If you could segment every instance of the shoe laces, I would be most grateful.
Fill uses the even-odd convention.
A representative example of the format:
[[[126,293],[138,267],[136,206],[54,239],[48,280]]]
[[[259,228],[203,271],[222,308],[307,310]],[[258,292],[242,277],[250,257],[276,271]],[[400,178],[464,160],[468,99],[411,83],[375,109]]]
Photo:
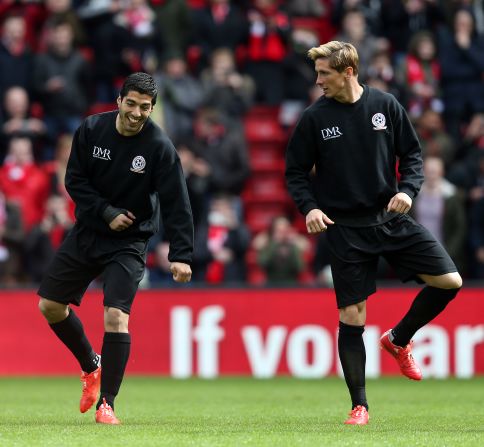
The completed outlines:
[[[403,348],[402,347],[400,351],[398,354],[400,360],[403,366],[407,367],[411,367],[414,365],[414,361],[413,356],[411,352],[411,349],[413,342],[410,342],[408,345]]]
[[[114,416],[114,413],[112,407],[106,402],[105,398],[103,398],[103,402],[99,409],[100,409],[102,414],[108,416]]]
[[[350,411],[349,416],[354,417],[352,418],[357,418],[361,417],[364,413],[366,409],[364,406],[359,405]]]

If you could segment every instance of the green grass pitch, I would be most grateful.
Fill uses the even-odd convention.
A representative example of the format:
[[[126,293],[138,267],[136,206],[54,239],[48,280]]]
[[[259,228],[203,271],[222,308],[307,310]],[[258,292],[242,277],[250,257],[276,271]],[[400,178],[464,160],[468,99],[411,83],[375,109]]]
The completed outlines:
[[[119,447],[172,446],[266,446],[275,447],[312,446],[426,446],[484,446],[484,377],[467,380],[428,380],[413,382],[403,378],[386,378],[367,381],[370,404],[370,425],[362,427],[342,425],[350,406],[344,380],[336,378],[317,380],[300,380],[289,378],[258,380],[247,378],[225,378],[214,380],[178,380],[154,377],[126,377],[116,404],[116,413],[124,425],[115,427],[95,425],[93,408],[86,414],[79,414],[80,381],[73,377],[55,378],[0,378],[0,447],[29,446],[82,446]]]

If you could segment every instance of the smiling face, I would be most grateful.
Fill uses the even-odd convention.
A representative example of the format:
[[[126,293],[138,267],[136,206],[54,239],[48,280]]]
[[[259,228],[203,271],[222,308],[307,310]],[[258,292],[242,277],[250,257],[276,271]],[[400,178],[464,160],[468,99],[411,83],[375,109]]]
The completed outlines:
[[[347,85],[347,70],[352,70],[351,67],[346,68],[343,72],[339,72],[335,69],[330,67],[328,58],[318,58],[315,62],[315,70],[317,74],[316,84],[320,87],[326,97],[337,99],[337,100],[346,96],[345,90]]]
[[[152,97],[146,94],[142,94],[136,91],[130,90],[122,99],[120,95],[117,100],[119,112],[116,122],[116,128],[119,133],[124,136],[131,136],[135,135],[141,131],[145,122],[147,121],[153,109],[152,101]]]

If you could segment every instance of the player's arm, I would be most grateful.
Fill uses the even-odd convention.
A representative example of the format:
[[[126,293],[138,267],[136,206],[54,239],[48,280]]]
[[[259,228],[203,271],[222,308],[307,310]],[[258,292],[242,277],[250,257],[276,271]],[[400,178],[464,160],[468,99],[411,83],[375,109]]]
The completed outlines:
[[[173,279],[177,282],[183,282],[181,283],[190,282],[192,273],[190,265],[179,262],[174,262],[170,264],[170,270],[173,275]]]
[[[418,194],[424,179],[422,153],[421,147],[416,133],[407,114],[401,105],[394,99],[393,123],[394,131],[394,138],[396,154],[399,158],[398,170],[400,175],[400,178],[398,186],[399,194],[393,197],[387,207],[399,212],[407,212],[411,207],[413,198]]]
[[[194,236],[193,219],[185,179],[178,156],[172,144],[167,144],[163,156],[163,160],[160,160],[158,171],[155,175],[155,183],[159,198],[164,232],[170,244],[168,259],[171,263],[170,269],[173,274],[174,280],[178,282],[189,282],[191,277],[191,270],[190,266],[192,259]]]
[[[86,135],[86,121],[78,129],[74,136],[70,155],[66,170],[65,183],[66,188],[76,205],[76,215],[86,215],[91,218],[99,218],[102,214],[109,204],[107,200],[100,196],[99,192],[93,187],[89,179],[87,167],[88,163],[87,159],[89,151]]]
[[[286,152],[286,162],[285,175],[288,191],[296,204],[300,213],[305,216],[312,210],[318,208],[317,201],[313,193],[310,177],[310,173],[316,161],[316,143],[312,137],[312,130],[304,114],[297,125],[289,141]]]
[[[103,212],[102,216],[105,221],[113,231],[122,231],[126,229],[131,226],[134,222],[136,218],[133,213],[128,210],[114,207],[110,205],[108,205]]]
[[[328,216],[319,209],[316,208],[311,210],[306,216],[306,226],[308,233],[312,234],[317,233],[323,232],[327,230],[328,225],[333,225],[334,223]]]

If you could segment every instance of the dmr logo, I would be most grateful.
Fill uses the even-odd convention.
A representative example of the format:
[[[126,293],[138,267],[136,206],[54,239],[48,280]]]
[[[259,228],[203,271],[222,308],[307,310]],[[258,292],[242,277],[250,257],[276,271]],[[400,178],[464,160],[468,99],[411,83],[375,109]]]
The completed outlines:
[[[110,150],[108,149],[104,149],[100,147],[96,146],[93,146],[93,157],[105,160],[111,160],[110,155]]]
[[[343,135],[340,130],[338,126],[334,126],[331,128],[322,129],[321,131],[323,138],[323,140],[327,140],[337,138]]]

